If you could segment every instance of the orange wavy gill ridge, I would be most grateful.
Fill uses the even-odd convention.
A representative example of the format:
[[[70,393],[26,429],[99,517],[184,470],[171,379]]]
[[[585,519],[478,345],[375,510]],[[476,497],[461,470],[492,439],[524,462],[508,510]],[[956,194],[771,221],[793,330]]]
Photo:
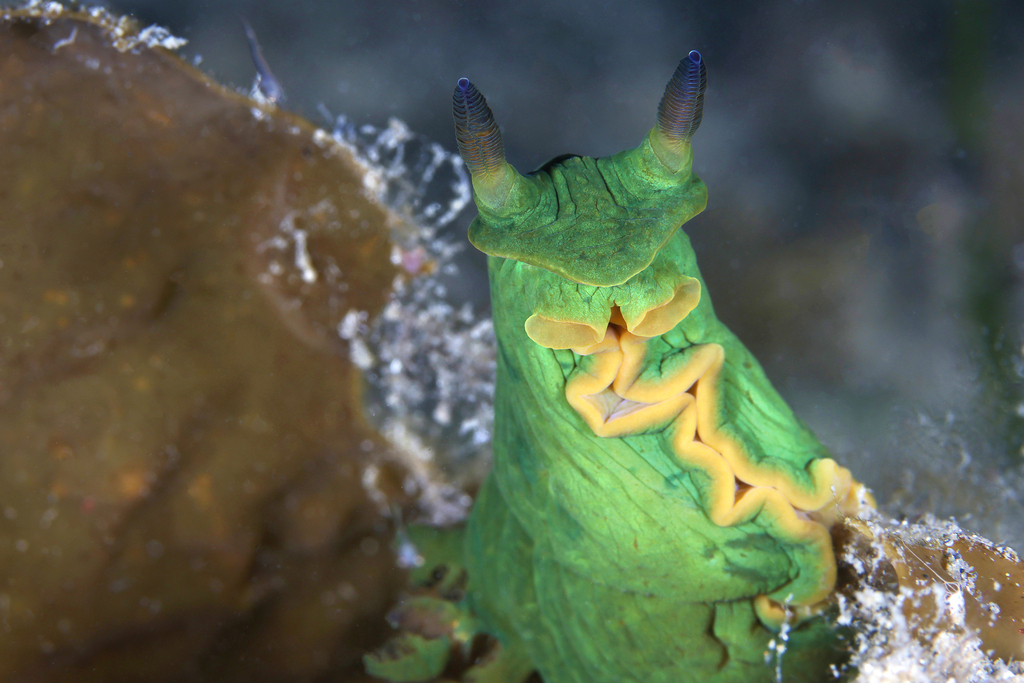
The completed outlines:
[[[817,613],[835,586],[836,568],[830,529],[843,516],[856,516],[865,506],[874,507],[869,492],[832,459],[818,459],[807,467],[814,485],[810,494],[780,472],[761,468],[749,460],[740,445],[715,427],[718,378],[726,357],[722,345],[712,343],[695,346],[686,362],[678,363],[656,379],[640,378],[650,338],[631,333],[615,310],[602,342],[571,350],[584,358],[565,385],[565,398],[598,437],[626,437],[668,424],[673,451],[682,462],[702,469],[712,478],[714,492],[706,503],[707,513],[714,524],[728,528],[751,520],[764,510],[776,521],[776,533],[785,541],[813,547],[823,560],[824,574],[806,594],[788,596],[784,603],[762,594],[754,599],[758,615],[765,624],[777,628],[785,620]]]

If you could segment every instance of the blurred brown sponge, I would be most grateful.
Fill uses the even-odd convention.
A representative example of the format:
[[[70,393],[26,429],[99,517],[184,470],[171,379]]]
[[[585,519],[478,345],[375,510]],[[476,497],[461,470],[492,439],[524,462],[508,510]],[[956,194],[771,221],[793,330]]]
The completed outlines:
[[[388,477],[383,444],[361,418],[359,377],[335,328],[348,310],[379,312],[396,274],[390,262],[389,213],[366,194],[365,169],[330,138],[299,118],[260,105],[215,84],[162,47],[148,47],[137,27],[103,13],[54,12],[39,6],[32,10],[0,10],[0,566],[0,681],[291,680],[358,670],[357,657],[374,643],[401,578],[393,566],[379,510],[363,488],[367,463]]]

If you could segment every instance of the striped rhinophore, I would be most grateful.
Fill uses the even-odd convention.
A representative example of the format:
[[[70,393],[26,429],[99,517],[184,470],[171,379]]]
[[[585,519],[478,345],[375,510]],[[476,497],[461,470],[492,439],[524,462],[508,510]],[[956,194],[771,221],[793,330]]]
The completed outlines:
[[[474,176],[495,174],[505,166],[505,156],[500,133],[491,110],[482,94],[467,78],[460,78],[453,94],[453,105],[457,142],[460,153],[470,172]]]
[[[658,110],[658,127],[663,136],[669,141],[680,143],[689,141],[700,125],[702,119],[704,94],[707,82],[706,64],[698,51],[692,50],[679,64],[666,88]]]

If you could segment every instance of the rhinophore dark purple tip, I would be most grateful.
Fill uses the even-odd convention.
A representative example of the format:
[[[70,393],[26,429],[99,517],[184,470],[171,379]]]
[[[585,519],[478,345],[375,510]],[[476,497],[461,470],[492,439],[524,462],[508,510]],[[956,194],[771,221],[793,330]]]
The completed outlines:
[[[461,155],[472,175],[489,174],[499,170],[506,164],[501,137],[492,113],[483,96],[467,78],[460,78],[453,94],[453,109],[458,147]]]
[[[679,64],[667,86],[658,111],[658,126],[663,135],[669,140],[677,142],[689,141],[701,123],[703,110],[703,101],[707,78],[705,62],[698,51],[693,50]]]

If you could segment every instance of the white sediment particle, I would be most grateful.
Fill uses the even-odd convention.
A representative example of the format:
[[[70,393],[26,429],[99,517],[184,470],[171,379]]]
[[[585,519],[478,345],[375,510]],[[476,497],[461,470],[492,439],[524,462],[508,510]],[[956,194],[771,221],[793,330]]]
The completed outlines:
[[[777,637],[778,641],[775,650],[775,655],[776,671],[775,673],[776,683],[783,683],[782,667],[783,657],[786,651],[788,643],[790,629],[790,625],[788,621],[784,621]]]
[[[416,547],[407,536],[400,540],[398,546],[396,554],[396,561],[399,567],[409,569],[422,566],[426,560],[418,551]]]
[[[951,621],[956,626],[964,626],[966,622],[966,608],[963,590],[958,588],[945,593],[945,605]]]
[[[274,236],[256,246],[256,253],[262,253],[269,249],[273,249],[282,251],[288,248],[287,240],[280,236]]]
[[[345,340],[351,340],[355,338],[360,331],[360,327],[365,325],[368,318],[368,312],[354,309],[350,309],[345,315],[337,327],[337,331],[340,337]]]
[[[52,47],[52,52],[56,52],[59,49],[73,44],[77,36],[77,26],[73,27],[68,37],[56,41]]]
[[[289,248],[289,239],[294,246],[293,266],[298,271],[303,283],[312,284],[318,280],[318,271],[313,267],[312,259],[308,246],[308,231],[296,227],[297,211],[290,211],[284,216],[279,225],[280,235],[276,235],[258,244],[255,250],[259,255],[270,249],[284,251]],[[284,269],[277,261],[271,261],[268,265],[269,275],[278,276],[283,275]],[[307,210],[306,213],[313,214],[323,210],[323,202]],[[262,276],[259,281],[264,282]]]
[[[317,271],[313,268],[310,255],[307,246],[307,234],[305,230],[296,229],[292,232],[295,244],[295,267],[301,271],[302,280],[308,284],[316,283],[317,277]]]
[[[319,128],[314,131],[312,138],[315,145],[322,148],[326,148],[334,141],[330,134]]]
[[[364,371],[370,370],[374,366],[375,360],[374,356],[362,339],[355,338],[350,341],[350,359],[355,366]]]
[[[447,425],[451,423],[451,412],[450,407],[447,403],[442,401],[437,404],[432,414],[434,420],[442,425]]]
[[[361,483],[369,498],[373,502],[383,511],[387,511],[390,509],[387,497],[379,488],[378,482],[380,471],[377,465],[373,464],[367,464],[362,473]]]
[[[363,175],[363,186],[366,192],[371,198],[376,200],[380,198],[387,186],[381,174],[373,171],[369,171]]]

